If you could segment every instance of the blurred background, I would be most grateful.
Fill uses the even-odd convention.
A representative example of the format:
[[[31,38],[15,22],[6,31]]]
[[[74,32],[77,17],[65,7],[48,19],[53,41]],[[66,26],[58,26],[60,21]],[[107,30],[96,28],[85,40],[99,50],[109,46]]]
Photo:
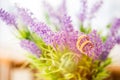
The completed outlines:
[[[33,80],[34,78],[32,74],[31,70],[28,69],[26,65],[27,65],[26,59],[24,54],[25,52],[19,45],[19,40],[14,36],[14,32],[9,28],[12,26],[7,26],[4,22],[0,20],[0,80]],[[97,17],[92,20],[92,27],[95,29],[105,31],[103,32],[104,34],[108,31],[105,30],[105,26],[115,17],[119,17],[120,19],[120,0],[104,0],[104,3],[101,8],[96,15]],[[44,22],[44,11],[42,3],[42,0],[36,0],[32,1],[28,0],[0,0],[0,8],[2,8],[8,11],[13,12],[14,12],[14,5],[16,4],[25,8],[27,8],[31,10],[35,15],[37,17],[42,21]],[[79,11],[79,7],[80,0],[67,0],[68,2],[67,1],[68,12],[72,19],[74,25],[77,25],[75,18],[76,13]],[[120,66],[120,45],[116,45],[111,52],[109,56],[110,57],[114,60],[113,61],[112,65],[115,65]],[[60,4],[62,0],[45,0],[48,2],[54,7],[56,7]],[[96,0],[89,0],[89,5],[92,5]]]

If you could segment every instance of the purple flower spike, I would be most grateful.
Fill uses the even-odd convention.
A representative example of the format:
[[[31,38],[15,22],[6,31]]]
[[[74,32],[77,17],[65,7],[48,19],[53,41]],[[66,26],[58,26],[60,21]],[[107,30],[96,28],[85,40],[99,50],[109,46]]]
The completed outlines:
[[[62,17],[62,22],[63,26],[62,24],[62,30],[64,30],[69,33],[69,32],[73,32],[74,30],[73,25],[71,23],[70,17],[66,15],[64,15],[63,19]]]
[[[63,0],[61,5],[56,9],[55,9],[49,4],[45,1],[43,2],[45,3],[43,3],[46,9],[49,16],[54,19],[58,20],[59,23],[61,23],[63,16],[67,13],[66,6],[66,0]]]
[[[27,50],[32,53],[38,57],[39,57],[41,52],[39,48],[37,47],[35,43],[28,40],[22,40],[20,44],[22,48],[25,48],[23,49]]]
[[[116,38],[111,36],[110,35],[104,44],[103,43],[103,48],[101,58],[103,60],[105,60],[109,54],[112,48],[115,46],[116,42]]]
[[[106,59],[108,56],[109,52],[105,51],[104,50],[100,56],[100,60],[106,60]]]
[[[2,9],[0,9],[0,18],[4,21],[9,25],[17,26],[15,25],[17,25],[16,22],[16,17],[13,15],[9,13]]]
[[[120,19],[118,18],[116,18],[113,22],[113,23],[110,29],[110,34],[107,39],[103,46],[103,51],[101,57],[102,60],[105,60],[109,54],[111,50],[116,44],[120,44],[120,36],[118,36],[118,32],[120,27]]]
[[[116,40],[117,44],[120,44],[120,36],[117,36]]]
[[[82,24],[84,22],[87,16],[87,0],[81,0],[81,7],[82,9],[80,11],[79,16],[78,14],[79,19],[81,22]]]
[[[18,12],[21,17],[26,24],[26,25],[30,26],[31,30],[37,34],[42,38],[43,38],[43,40],[49,44],[51,43],[51,35],[52,37],[54,33],[52,32],[50,28],[43,23],[39,22],[38,22],[36,18],[32,18],[32,14],[33,13],[29,12],[30,11],[23,8],[18,8]]]
[[[60,12],[60,16],[62,13],[63,17],[66,13],[67,14],[66,1],[67,0],[63,0],[61,5],[58,7],[57,11]]]
[[[102,53],[103,44],[101,39],[99,35],[98,36],[97,31],[94,30],[88,35],[90,39],[94,46],[94,51],[93,49],[94,55],[97,59]],[[91,52],[91,54],[92,54],[92,53]]]
[[[26,9],[17,7],[16,6],[18,14],[22,20],[23,20],[26,25],[33,26],[34,24],[35,18],[32,18],[32,14],[34,13],[30,12],[28,11],[30,10]]]
[[[90,12],[89,16],[90,14],[89,19],[92,19],[95,15],[95,14],[100,8],[103,3],[103,0],[99,0],[101,1],[96,2],[93,6],[90,11]]]
[[[52,42],[52,37],[54,34],[47,25],[43,24],[45,23],[37,22],[39,23],[35,23],[34,26],[31,26],[32,31],[33,31],[39,35],[39,36],[43,38],[43,40],[49,44],[53,43]]]
[[[113,36],[117,35],[118,32],[120,27],[120,18],[116,18],[113,22],[112,26],[110,30],[111,36]]]

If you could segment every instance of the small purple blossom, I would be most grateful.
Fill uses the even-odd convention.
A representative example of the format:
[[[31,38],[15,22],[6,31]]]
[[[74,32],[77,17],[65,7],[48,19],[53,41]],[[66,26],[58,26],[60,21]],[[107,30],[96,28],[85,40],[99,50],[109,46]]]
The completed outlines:
[[[26,50],[27,50],[32,53],[38,57],[39,57],[41,52],[39,48],[38,48],[34,42],[27,40],[22,40],[20,43],[21,47],[25,49]]]
[[[70,48],[68,49],[72,49],[71,50],[78,53],[78,50],[76,48],[76,44],[78,36],[78,32],[74,30],[73,25],[71,23],[70,17],[66,15],[64,15],[63,19],[62,17],[62,21],[61,24],[62,22],[61,28],[62,29],[53,36],[53,40],[52,40],[54,45],[57,45],[55,44],[62,46],[62,47],[65,46],[63,47],[67,46]]]
[[[15,15],[9,13],[2,9],[0,9],[0,18],[4,21],[9,25],[11,25],[16,26],[17,24],[16,23],[16,19]]]
[[[78,17],[82,24],[84,22],[87,16],[87,0],[80,0],[81,4],[81,9],[79,14]]]

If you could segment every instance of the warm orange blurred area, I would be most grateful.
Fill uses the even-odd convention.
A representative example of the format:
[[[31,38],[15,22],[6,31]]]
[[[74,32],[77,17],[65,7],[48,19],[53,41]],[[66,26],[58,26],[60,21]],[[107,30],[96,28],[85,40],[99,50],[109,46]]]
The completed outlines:
[[[110,79],[107,80],[120,80],[120,65],[112,65],[106,68],[108,69],[106,70],[110,71],[111,74]]]
[[[28,63],[25,58],[23,54],[20,54],[20,51],[17,52],[16,50],[12,50],[12,48],[8,47],[10,48],[6,48],[2,46],[0,46],[0,80],[33,80],[33,76],[31,71],[28,67]]]

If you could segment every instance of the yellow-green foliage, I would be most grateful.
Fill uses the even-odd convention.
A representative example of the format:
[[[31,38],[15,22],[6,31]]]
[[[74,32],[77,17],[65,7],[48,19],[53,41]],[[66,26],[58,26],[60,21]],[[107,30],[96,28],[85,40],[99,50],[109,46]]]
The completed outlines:
[[[48,46],[43,43],[45,45],[41,46],[42,48],[42,52],[40,56],[40,58],[38,58],[32,55],[33,54],[28,54],[28,58],[32,66],[32,68],[37,69],[38,73],[37,71],[36,75],[38,79],[39,80],[42,78],[44,80],[102,80],[107,77],[109,76],[109,74],[105,69],[105,68],[109,63],[110,65],[111,60],[109,59],[105,60],[107,61],[94,60],[91,58],[83,54],[80,57],[80,54],[75,54],[77,53],[70,52],[70,50],[66,49],[61,50],[58,48],[59,49],[55,49],[50,46]]]

